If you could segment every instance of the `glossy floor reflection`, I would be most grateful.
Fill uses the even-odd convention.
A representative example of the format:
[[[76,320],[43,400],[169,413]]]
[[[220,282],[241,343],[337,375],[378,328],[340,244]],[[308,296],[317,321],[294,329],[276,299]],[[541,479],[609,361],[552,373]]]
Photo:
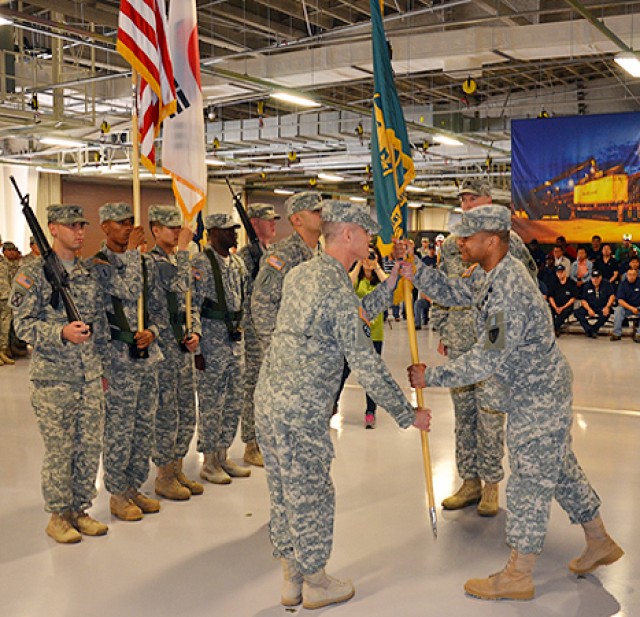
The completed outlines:
[[[480,519],[472,508],[459,512],[438,512],[438,539],[433,539],[426,513],[419,436],[415,430],[401,431],[387,414],[379,413],[376,430],[363,429],[364,392],[349,380],[333,430],[336,452],[333,473],[338,502],[334,547],[329,572],[354,579],[356,598],[342,606],[314,611],[287,610],[279,605],[279,565],[271,559],[267,534],[268,498],[263,470],[254,469],[252,477],[225,487],[207,485],[205,494],[186,503],[163,502],[161,512],[134,524],[112,520],[102,482],[92,514],[111,525],[106,538],[88,538],[74,546],[58,546],[43,533],[48,518],[42,508],[39,480],[42,446],[29,403],[28,362],[0,368],[2,430],[0,434],[0,614],[4,617],[211,617],[276,617],[297,614],[325,614],[355,617],[489,616],[548,617],[635,617],[640,614],[640,536],[634,507],[640,497],[640,406],[636,377],[640,348],[628,339],[615,343],[569,335],[559,340],[576,374],[574,441],[577,455],[604,503],[602,514],[611,533],[627,552],[621,562],[578,579],[565,568],[568,561],[583,550],[582,530],[571,526],[563,512],[554,504],[545,550],[536,569],[537,598],[531,602],[484,602],[467,598],[462,591],[464,580],[501,569],[509,554],[504,542],[504,512],[494,519]],[[446,390],[427,390],[426,397],[434,412],[431,446],[437,501],[448,495],[457,483],[454,461],[452,405]],[[388,332],[383,355],[402,384],[409,355],[404,323],[395,324]],[[421,352],[428,363],[438,362],[433,333],[424,330],[419,333]],[[193,451],[184,466],[194,476],[200,463]],[[239,458],[243,448],[237,442],[230,453]]]

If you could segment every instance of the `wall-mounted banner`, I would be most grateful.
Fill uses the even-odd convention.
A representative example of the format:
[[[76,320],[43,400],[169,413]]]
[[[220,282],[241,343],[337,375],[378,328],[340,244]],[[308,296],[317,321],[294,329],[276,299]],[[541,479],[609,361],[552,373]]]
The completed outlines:
[[[554,243],[557,236],[564,235],[569,242],[589,243],[593,235],[600,235],[604,242],[619,243],[623,234],[628,233],[640,240],[640,113],[626,113],[512,121],[512,200],[515,214],[514,227],[526,242],[534,238],[543,243]]]

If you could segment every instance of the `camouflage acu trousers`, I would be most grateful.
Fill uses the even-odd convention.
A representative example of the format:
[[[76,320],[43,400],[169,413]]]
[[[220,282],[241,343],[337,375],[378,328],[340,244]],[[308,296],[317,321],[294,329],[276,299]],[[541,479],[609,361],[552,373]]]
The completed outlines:
[[[244,400],[244,360],[240,353],[233,353],[226,342],[200,340],[206,364],[206,370],[197,372],[199,413],[197,450],[204,453],[230,447],[236,434]]]
[[[497,387],[489,381],[451,389],[455,414],[456,459],[459,476],[463,479],[479,478],[490,483],[500,482],[504,476],[502,461],[504,454],[504,429],[505,415],[492,408],[489,402],[491,395],[490,389]],[[449,359],[454,360],[465,352],[449,349]]]
[[[0,300],[0,351],[6,352],[9,348],[9,334],[12,317],[12,313],[7,300]]]
[[[165,343],[160,339],[158,343],[165,359],[158,365],[158,407],[155,414],[154,431],[154,445],[152,457],[155,465],[163,466],[174,460],[184,457],[187,453],[195,431],[196,421],[195,390],[195,380],[192,354],[182,352],[173,338]]]
[[[105,487],[112,494],[122,493],[130,487],[138,490],[148,477],[153,434],[153,425],[158,399],[157,366],[144,366],[144,359],[123,363],[111,362],[111,376],[106,397],[106,408],[103,461]]]
[[[244,404],[241,419],[241,439],[245,444],[256,439],[254,412],[254,394],[263,357],[261,344],[259,340],[252,324],[248,324],[244,332],[245,340],[245,368],[244,391]]]
[[[509,452],[511,475],[507,484],[507,519],[506,523],[507,543],[521,553],[541,553],[547,531],[552,499],[555,498],[574,524],[580,524],[592,520],[598,513],[601,502],[599,497],[589,483],[572,450],[570,432],[567,428],[518,445],[510,445]]]
[[[38,380],[31,382],[31,399],[44,445],[44,456],[41,474],[42,488],[46,512],[60,513],[66,510],[84,510],[90,508],[96,493],[95,485],[101,452],[104,416],[104,400],[101,378],[80,384]]]
[[[318,439],[308,435],[303,431],[272,419],[268,414],[262,413],[256,417],[259,443],[264,460],[270,497],[270,517],[269,532],[275,558],[295,559],[298,572],[306,575],[311,574],[325,566],[331,554],[335,508],[335,493],[330,474],[330,469],[333,450],[329,435]]]

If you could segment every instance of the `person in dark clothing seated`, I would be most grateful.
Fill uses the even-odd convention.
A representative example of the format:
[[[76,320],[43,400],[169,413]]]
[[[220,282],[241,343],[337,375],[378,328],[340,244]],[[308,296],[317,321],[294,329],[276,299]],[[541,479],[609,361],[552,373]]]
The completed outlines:
[[[547,255],[545,259],[545,265],[539,270],[538,275],[539,282],[543,284],[539,286],[546,299],[547,298],[551,289],[555,284],[557,280],[555,261],[553,255]]]
[[[615,293],[612,285],[609,281],[603,280],[602,273],[597,270],[593,270],[591,274],[591,281],[586,284],[582,291],[581,305],[575,312],[576,317],[584,330],[587,337],[596,338],[599,330],[606,322],[611,314],[613,305],[615,302]],[[593,320],[591,324],[589,320]]]
[[[556,266],[556,273],[557,279],[549,290],[548,300],[551,307],[556,337],[560,336],[562,326],[566,320],[573,312],[574,301],[580,296],[575,282],[569,278],[565,267],[563,264]]]
[[[618,305],[615,309],[614,314],[614,322],[613,333],[609,339],[613,341],[621,340],[622,326],[626,317],[639,315],[640,311],[640,283],[637,270],[628,270],[626,274],[626,279],[620,283],[617,294]],[[640,343],[640,339],[636,337],[635,341]]]
[[[593,235],[591,241],[591,247],[587,251],[588,259],[594,263],[599,260],[602,256],[602,240],[601,236],[597,235]]]
[[[602,246],[602,257],[597,260],[594,265],[594,268],[601,272],[603,279],[613,284],[615,288],[619,282],[619,265],[617,261],[613,256],[611,247],[608,243]]]

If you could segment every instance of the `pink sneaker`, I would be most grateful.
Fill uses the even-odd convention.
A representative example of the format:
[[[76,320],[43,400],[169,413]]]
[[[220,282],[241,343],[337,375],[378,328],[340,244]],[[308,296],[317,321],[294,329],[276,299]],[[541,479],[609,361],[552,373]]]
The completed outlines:
[[[375,414],[371,413],[366,413],[365,416],[365,429],[374,429],[376,424],[376,419]]]

